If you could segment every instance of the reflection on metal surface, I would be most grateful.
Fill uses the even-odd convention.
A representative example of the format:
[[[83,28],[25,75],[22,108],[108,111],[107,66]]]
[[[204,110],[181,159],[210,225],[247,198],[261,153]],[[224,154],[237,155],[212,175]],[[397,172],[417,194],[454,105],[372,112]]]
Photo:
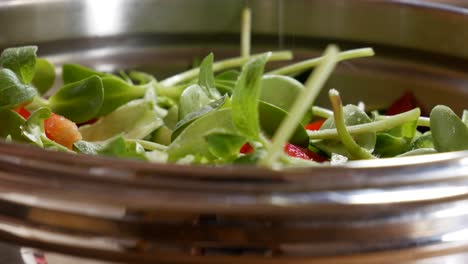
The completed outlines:
[[[468,228],[461,230],[446,234],[443,235],[441,239],[442,241],[447,242],[466,241],[468,241]]]
[[[348,198],[351,204],[376,204],[395,203],[399,203],[429,200],[433,200],[440,199],[462,195],[468,195],[468,186],[463,186],[457,187],[453,186],[451,187],[438,187],[425,189],[397,190],[393,191],[379,190],[375,190],[363,191],[353,195],[350,195]]]
[[[86,32],[90,35],[99,36],[115,34],[121,33],[123,31],[123,27],[126,20],[125,13],[125,4],[126,0],[99,1],[91,0],[84,0],[83,7],[84,5],[84,16],[83,20],[86,23],[85,28]]]

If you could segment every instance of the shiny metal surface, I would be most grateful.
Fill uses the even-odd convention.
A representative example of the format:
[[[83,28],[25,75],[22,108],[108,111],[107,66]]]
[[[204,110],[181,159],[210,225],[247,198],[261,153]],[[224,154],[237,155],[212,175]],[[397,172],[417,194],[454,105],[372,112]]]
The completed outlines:
[[[29,146],[0,143],[0,240],[62,253],[103,260],[133,263],[422,263],[466,263],[468,246],[468,152],[462,152],[409,158],[350,163],[344,166],[278,171],[238,167],[216,168],[153,164],[46,152]],[[405,90],[412,90],[427,109],[439,103],[448,104],[458,111],[468,106],[468,48],[468,15],[466,10],[414,1],[317,1],[296,0],[288,1],[252,0],[254,50],[292,48],[299,59],[316,55],[330,41],[345,47],[374,46],[379,56],[342,64],[327,85],[341,90],[345,101],[352,103],[362,100],[372,107],[385,106]],[[164,75],[189,67],[193,57],[214,51],[217,58],[237,55],[239,19],[243,2],[235,0],[201,0],[197,1],[165,0],[66,1],[62,0],[22,1],[0,1],[0,24],[13,26],[5,27],[0,35],[0,46],[37,43],[42,53],[58,65],[71,61],[106,70],[137,68]]]

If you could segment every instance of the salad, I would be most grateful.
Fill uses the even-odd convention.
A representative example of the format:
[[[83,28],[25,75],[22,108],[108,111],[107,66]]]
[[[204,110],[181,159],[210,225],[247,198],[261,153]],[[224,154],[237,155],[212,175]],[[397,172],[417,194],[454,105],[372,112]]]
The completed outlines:
[[[278,168],[294,166],[314,166],[360,159],[371,159],[426,154],[468,149],[468,110],[459,118],[449,107],[440,105],[433,108],[429,117],[421,117],[419,108],[408,108],[408,94],[384,113],[365,109],[365,104],[343,106],[338,90],[331,89],[329,93],[332,110],[313,105],[314,101],[338,61],[374,55],[373,50],[366,48],[341,52],[334,46],[328,47],[323,56],[265,72],[265,64],[270,61],[291,59],[292,55],[289,51],[272,52],[223,60],[215,63],[213,54],[207,55],[198,67],[158,82],[153,76],[143,72],[132,71],[116,74],[100,72],[75,64],[64,64],[62,70],[63,86],[46,99],[43,95],[52,87],[55,77],[55,67],[45,59],[36,57],[37,46],[6,48],[0,56],[0,118],[0,137],[6,141],[32,144],[50,150],[153,161],[192,164],[253,164],[269,168]],[[304,84],[293,77],[312,68],[316,68]],[[423,133],[418,131],[421,127],[430,129]]]
[[[468,150],[468,110],[464,111],[461,118],[447,106],[438,105],[431,110],[429,117],[422,117],[420,109],[411,102],[411,95],[405,95],[385,112],[366,108],[364,103],[343,105],[338,90],[333,89],[328,92],[332,108],[328,109],[315,105],[314,101],[339,61],[373,56],[374,52],[370,47],[341,52],[335,45],[328,46],[323,55],[267,72],[264,67],[269,61],[292,60],[292,51],[279,51],[250,55],[248,28],[244,24],[242,34],[242,56],[214,62],[214,54],[208,54],[198,67],[159,81],[148,73],[136,71],[113,73],[100,72],[77,64],[64,64],[62,70],[63,86],[51,93],[55,78],[55,66],[45,59],[36,57],[37,46],[12,47],[4,50],[0,57],[0,137],[3,141],[31,144],[49,150],[160,162],[219,165],[234,164],[246,164],[275,169],[290,167],[314,166],[343,163],[352,160],[385,158],[464,150]],[[293,77],[312,69],[312,73],[303,84]]]

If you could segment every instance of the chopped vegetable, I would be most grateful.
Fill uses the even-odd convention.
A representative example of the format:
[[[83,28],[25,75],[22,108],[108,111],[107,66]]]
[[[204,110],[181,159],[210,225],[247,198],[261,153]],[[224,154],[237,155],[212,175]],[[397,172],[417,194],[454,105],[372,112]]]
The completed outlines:
[[[74,143],[82,139],[81,135],[76,124],[62,116],[52,113],[49,118],[45,119],[44,123],[44,127],[45,133],[47,137],[55,142],[68,148],[68,149],[72,149]]]

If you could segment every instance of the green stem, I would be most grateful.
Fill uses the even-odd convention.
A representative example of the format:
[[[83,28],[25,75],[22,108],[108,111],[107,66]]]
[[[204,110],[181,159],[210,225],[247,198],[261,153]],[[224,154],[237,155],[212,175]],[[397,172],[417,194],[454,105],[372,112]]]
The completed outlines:
[[[28,104],[25,108],[29,111],[32,112],[42,107],[49,107],[50,109],[50,104],[48,100],[40,96],[35,96],[32,102]]]
[[[347,126],[347,131],[352,135],[360,134],[365,133],[382,131],[387,130],[411,121],[418,119],[420,114],[420,108],[415,108],[415,109],[396,115],[380,120],[374,122],[352,126]],[[311,131],[307,131],[310,139],[340,139],[336,129],[323,129],[325,130]]]
[[[272,140],[271,145],[267,149],[267,153],[263,158],[259,160],[258,165],[269,168],[272,168],[278,156],[282,153],[284,144],[288,141],[294,132],[298,123],[300,122],[308,108],[314,101],[328,78],[331,74],[336,64],[337,56],[339,51],[336,46],[331,45],[326,50],[323,57],[324,57],[323,61],[311,75],[305,83],[305,88],[297,98],[291,108],[289,115],[281,123]]]
[[[417,121],[417,126],[428,127],[430,127],[430,119],[427,117],[419,117]],[[392,117],[393,116],[387,116],[379,115],[376,120],[385,120]]]
[[[330,110],[322,107],[317,106],[313,106],[312,109],[312,114],[316,116],[324,118],[328,118],[333,117],[333,111]]]
[[[315,67],[321,63],[324,59],[323,55],[322,57],[315,58],[303,61],[283,67],[269,72],[266,74],[287,75],[295,75],[300,73],[304,71]],[[339,53],[338,55],[337,62],[356,58],[373,56],[375,54],[372,48],[362,48],[360,49],[356,49],[343,52]]]
[[[157,83],[156,90],[158,96],[163,96],[168,97],[176,101],[178,101],[180,97],[180,96],[187,87],[187,85],[179,85],[168,87],[162,86],[158,84]]]
[[[329,92],[329,97],[331,104],[333,108],[334,117],[334,121],[339,138],[340,137],[341,141],[345,147],[351,155],[353,159],[376,159],[373,155],[359,145],[355,141],[347,129],[345,122],[342,103],[341,98],[338,91],[332,88]]]
[[[256,58],[264,54],[258,54],[252,55],[248,57],[239,57],[222,60],[213,64],[213,71],[215,72],[220,71],[225,69],[239,67],[243,65],[251,59]],[[163,86],[172,86],[195,79],[199,74],[200,69],[199,67],[181,73],[168,78],[158,83]],[[273,61],[290,60],[293,56],[291,51],[278,51],[276,52],[272,52],[271,57],[270,55],[269,61]]]
[[[243,11],[242,14],[241,35],[241,57],[247,57],[250,55],[251,41],[251,12],[250,8],[246,7]]]

